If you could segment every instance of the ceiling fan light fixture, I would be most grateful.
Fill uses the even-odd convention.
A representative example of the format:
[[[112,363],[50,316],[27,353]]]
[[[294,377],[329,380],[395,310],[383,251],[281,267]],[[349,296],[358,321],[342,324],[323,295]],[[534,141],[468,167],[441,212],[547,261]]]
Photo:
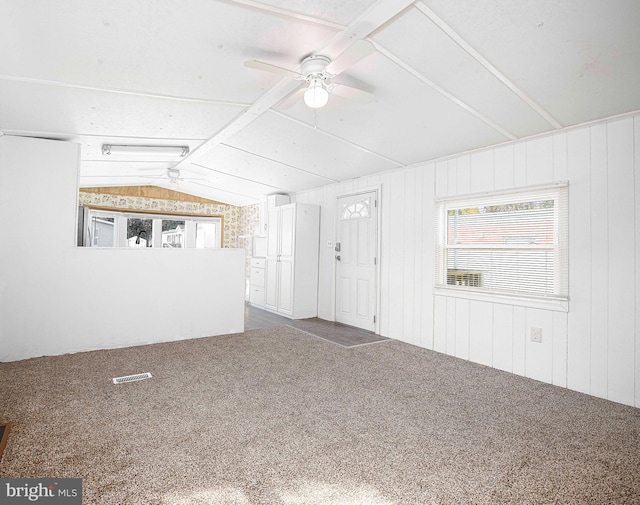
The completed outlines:
[[[160,156],[183,157],[189,153],[189,146],[160,146],[138,145],[118,145],[104,144],[102,147],[102,154],[106,156],[113,155],[153,156]]]
[[[169,186],[173,189],[177,189],[179,186],[180,171],[179,169],[169,168],[167,170],[168,182]]]
[[[318,78],[319,79],[311,79],[310,84],[304,94],[304,100],[306,105],[311,108],[320,108],[326,105],[328,101],[329,96],[328,92],[323,85],[322,80]]]

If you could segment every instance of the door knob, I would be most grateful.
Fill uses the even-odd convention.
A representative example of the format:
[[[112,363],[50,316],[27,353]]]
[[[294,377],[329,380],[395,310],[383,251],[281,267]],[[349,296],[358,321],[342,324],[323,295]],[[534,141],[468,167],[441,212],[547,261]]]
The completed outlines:
[[[335,259],[339,261],[341,260],[341,256],[340,255],[336,255]]]

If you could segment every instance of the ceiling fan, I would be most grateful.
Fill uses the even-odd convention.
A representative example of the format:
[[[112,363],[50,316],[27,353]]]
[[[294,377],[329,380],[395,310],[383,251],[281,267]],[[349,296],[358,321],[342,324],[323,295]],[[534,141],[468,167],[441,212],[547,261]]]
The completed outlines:
[[[159,175],[139,176],[141,177],[150,178],[154,179],[149,183],[152,184],[161,179],[167,178],[170,189],[176,189],[179,187],[179,183],[183,181],[190,181],[207,180],[204,178],[181,177],[181,171],[177,169],[173,168],[168,168],[164,174]]]
[[[267,63],[255,60],[245,60],[245,66],[286,76],[296,80],[303,80],[306,84],[302,86],[294,93],[289,96],[281,105],[285,109],[298,99],[299,94],[304,93],[304,103],[311,108],[319,108],[325,106],[328,102],[330,92],[331,93],[363,103],[373,101],[373,94],[368,91],[341,83],[332,80],[353,65],[375,51],[373,44],[364,40],[359,40],[334,60],[321,54],[312,54],[301,61],[299,72],[294,71]]]

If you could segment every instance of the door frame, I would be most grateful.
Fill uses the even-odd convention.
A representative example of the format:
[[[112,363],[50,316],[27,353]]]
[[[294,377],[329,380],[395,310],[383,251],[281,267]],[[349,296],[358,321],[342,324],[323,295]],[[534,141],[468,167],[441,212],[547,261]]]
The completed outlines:
[[[335,198],[333,228],[334,226],[333,241],[334,248],[337,241],[337,224],[339,213],[339,199],[366,193],[375,192],[377,205],[374,207],[376,212],[376,243],[375,288],[376,293],[374,334],[380,335],[380,317],[381,295],[380,285],[381,277],[381,222],[382,194],[382,185],[373,185],[338,193]],[[332,293],[333,299],[333,319],[336,320],[336,315],[337,311],[336,304],[337,299],[336,292],[337,285],[336,280],[337,268],[335,258],[335,248],[331,253],[334,256],[332,281],[333,285]]]

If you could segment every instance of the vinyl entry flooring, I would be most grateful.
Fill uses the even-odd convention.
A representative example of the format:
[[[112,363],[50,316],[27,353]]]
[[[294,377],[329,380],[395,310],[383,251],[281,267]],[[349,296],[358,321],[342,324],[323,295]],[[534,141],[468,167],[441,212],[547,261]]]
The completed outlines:
[[[293,320],[256,307],[246,302],[245,307],[245,330],[282,326],[289,326],[345,347],[353,347],[386,341],[390,339],[361,329],[343,324],[316,318]]]

